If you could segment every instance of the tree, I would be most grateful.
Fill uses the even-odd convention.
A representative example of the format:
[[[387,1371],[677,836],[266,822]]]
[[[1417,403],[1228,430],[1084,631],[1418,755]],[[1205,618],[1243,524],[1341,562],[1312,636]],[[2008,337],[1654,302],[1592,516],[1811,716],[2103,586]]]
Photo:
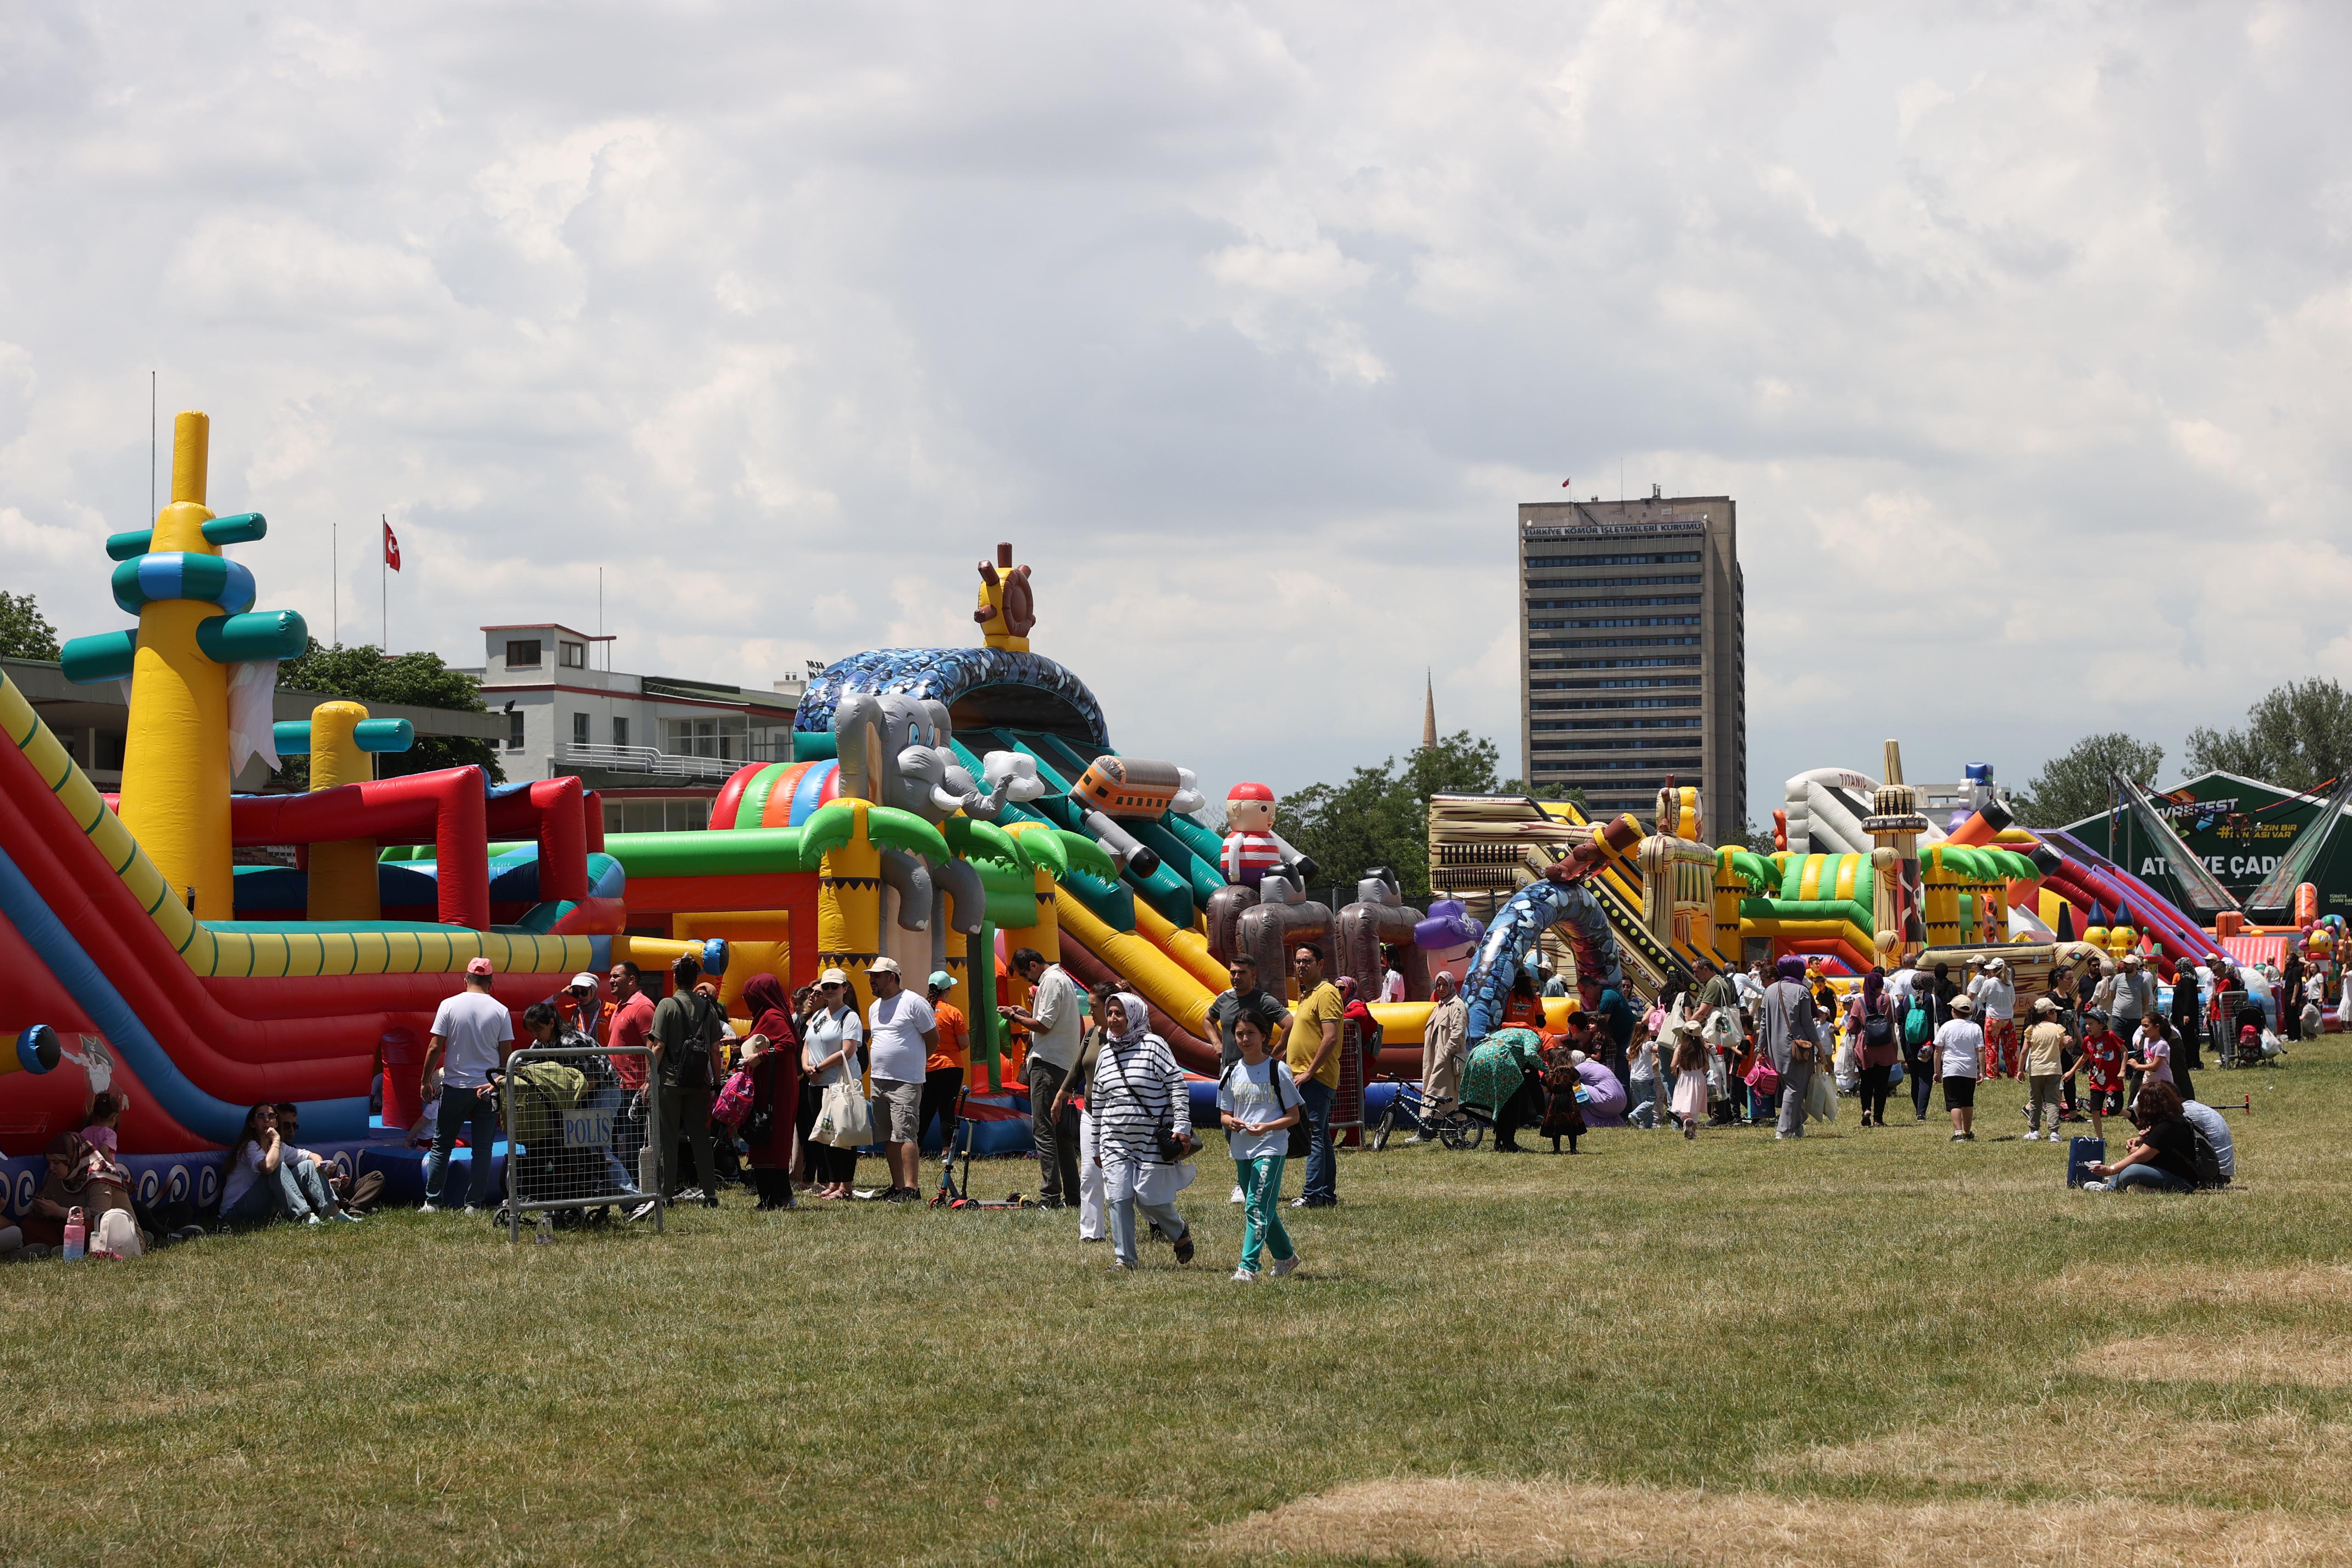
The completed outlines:
[[[60,658],[61,650],[54,629],[41,613],[32,594],[16,595],[0,590],[0,656],[54,661]]]
[[[1348,889],[1371,866],[1393,869],[1407,903],[1423,903],[1428,898],[1428,801],[1441,793],[1496,793],[1497,747],[1464,730],[1399,759],[1391,756],[1378,767],[1358,767],[1343,784],[1314,784],[1289,796],[1282,804],[1280,824],[1287,840],[1318,862],[1321,877]]]
[[[2146,785],[2151,785],[2165,756],[2160,745],[2140,741],[2120,731],[2084,737],[2063,754],[2049,760],[2021,791],[2012,793],[2010,800],[2019,821],[2028,827],[2056,828],[2109,810],[2111,770]]]
[[[2245,728],[2219,732],[2202,726],[2191,730],[2187,739],[2188,758],[2194,770],[2220,769],[2258,779],[2294,790],[2308,790],[2340,776],[2352,762],[2352,695],[2332,678],[2315,677],[2277,686],[2251,707]]]
[[[448,666],[435,653],[421,652],[388,656],[373,645],[324,647],[312,638],[303,654],[279,665],[280,686],[365,704],[396,704],[451,711],[487,712],[476,678]],[[378,776],[388,778],[467,765],[483,766],[493,782],[505,781],[498,748],[488,741],[421,735],[407,752],[380,755],[376,760]],[[309,780],[308,758],[289,757],[275,778],[280,788],[307,789]]]

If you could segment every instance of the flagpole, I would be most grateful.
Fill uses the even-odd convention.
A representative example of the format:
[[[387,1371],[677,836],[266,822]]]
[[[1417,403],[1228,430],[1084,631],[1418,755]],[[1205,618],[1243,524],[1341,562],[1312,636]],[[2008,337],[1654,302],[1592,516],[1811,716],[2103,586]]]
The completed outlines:
[[[340,647],[339,614],[339,521],[331,523],[331,625],[335,645]]]
[[[388,631],[388,553],[383,549],[380,538],[380,591],[383,623],[383,639],[382,652],[386,656],[390,655]],[[380,525],[388,533],[388,515],[380,514]]]

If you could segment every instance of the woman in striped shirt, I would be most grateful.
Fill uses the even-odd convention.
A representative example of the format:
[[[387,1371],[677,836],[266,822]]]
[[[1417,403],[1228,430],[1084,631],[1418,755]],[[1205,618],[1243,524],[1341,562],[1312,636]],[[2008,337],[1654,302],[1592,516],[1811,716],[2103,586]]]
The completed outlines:
[[[1110,1209],[1115,1270],[1133,1270],[1137,1265],[1135,1212],[1139,1206],[1173,1242],[1177,1262],[1188,1265],[1194,1254],[1193,1238],[1174,1207],[1175,1195],[1192,1182],[1189,1096],[1182,1073],[1165,1040],[1150,1031],[1148,1009],[1141,997],[1124,992],[1113,996],[1102,1009],[1103,1040],[1087,1092],[1095,1157],[1101,1165]],[[1162,1134],[1174,1134],[1185,1140],[1181,1152],[1163,1151]]]

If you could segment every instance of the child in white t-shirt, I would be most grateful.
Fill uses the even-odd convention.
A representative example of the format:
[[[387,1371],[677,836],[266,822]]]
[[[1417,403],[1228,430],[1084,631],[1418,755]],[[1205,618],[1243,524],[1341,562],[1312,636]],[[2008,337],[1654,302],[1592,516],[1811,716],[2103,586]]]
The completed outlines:
[[[1280,1218],[1279,1197],[1289,1129],[1299,1121],[1302,1101],[1286,1062],[1269,1059],[1264,1024],[1255,1014],[1244,1009],[1234,1019],[1234,1040],[1242,1059],[1227,1069],[1218,1086],[1218,1106],[1244,1198],[1244,1236],[1239,1266],[1232,1279],[1243,1282],[1256,1281],[1262,1251],[1270,1244],[1274,1253],[1270,1272],[1278,1277],[1291,1273],[1298,1260]]]

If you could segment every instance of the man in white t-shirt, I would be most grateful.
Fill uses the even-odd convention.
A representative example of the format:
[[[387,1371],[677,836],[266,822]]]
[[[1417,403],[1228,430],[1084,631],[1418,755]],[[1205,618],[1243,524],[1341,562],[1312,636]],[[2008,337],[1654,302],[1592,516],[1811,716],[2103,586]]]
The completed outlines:
[[[487,1205],[491,1190],[492,1150],[499,1130],[498,1100],[488,1075],[502,1062],[515,1040],[510,1012],[490,994],[494,970],[487,956],[476,956],[467,962],[464,991],[445,1000],[437,1010],[420,1071],[421,1098],[429,1090],[436,1063],[444,1069],[435,1137],[425,1165],[426,1213],[448,1207],[444,1185],[450,1155],[460,1130],[469,1128],[470,1176],[466,1208],[469,1213]]]
[[[1972,1019],[1976,1005],[1973,998],[1962,993],[1950,999],[1950,1019],[1935,1032],[1934,1044],[1948,1111],[1952,1118],[1952,1141],[1975,1141],[1972,1129],[1975,1092],[1983,1071],[1984,1031]]]
[[[919,1199],[920,1103],[929,1057],[939,1042],[935,1009],[925,998],[905,988],[900,965],[886,956],[870,964],[868,975],[876,998],[868,1009],[868,1047],[876,1130],[885,1140],[890,1183],[886,1197],[893,1202]]]

